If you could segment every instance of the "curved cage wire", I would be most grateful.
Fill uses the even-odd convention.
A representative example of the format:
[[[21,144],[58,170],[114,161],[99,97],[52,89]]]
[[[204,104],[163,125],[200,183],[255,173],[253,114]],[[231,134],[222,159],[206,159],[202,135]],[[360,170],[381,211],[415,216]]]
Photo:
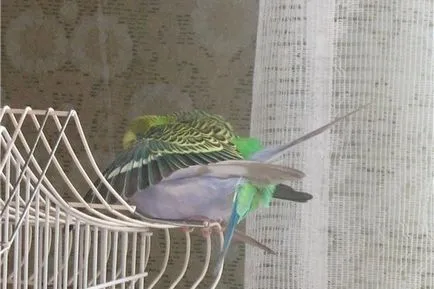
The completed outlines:
[[[179,230],[180,226],[188,227],[219,226],[219,224],[179,223],[164,223],[133,214],[135,208],[123,200],[103,177],[92,155],[78,117],[76,111],[34,110],[29,107],[22,109],[15,109],[5,106],[0,111],[0,157],[0,280],[1,288],[90,288],[153,288],[160,282],[168,267],[171,253],[171,230]],[[89,162],[89,166],[118,200],[119,204],[87,204],[81,196],[90,188],[98,195],[89,172],[83,162]],[[208,269],[214,267],[210,263],[212,251],[219,251],[223,242],[223,233],[218,234],[219,246],[212,246],[210,237],[205,239],[205,259],[201,272],[194,272],[195,279],[190,288],[196,288],[204,279]],[[182,259],[172,264],[180,269],[178,274],[167,288],[176,288],[185,276],[190,262],[191,237],[189,232],[185,231],[185,253]],[[164,253],[157,270],[150,275],[147,270],[150,257],[158,246],[153,229],[161,230],[164,235]],[[70,158],[73,169],[80,171],[80,180],[69,178],[62,165],[66,158]],[[212,283],[211,288],[216,288],[222,273],[221,267],[219,273]],[[76,154],[80,151],[85,151],[87,159],[79,159]],[[70,143],[74,138],[74,146]]]

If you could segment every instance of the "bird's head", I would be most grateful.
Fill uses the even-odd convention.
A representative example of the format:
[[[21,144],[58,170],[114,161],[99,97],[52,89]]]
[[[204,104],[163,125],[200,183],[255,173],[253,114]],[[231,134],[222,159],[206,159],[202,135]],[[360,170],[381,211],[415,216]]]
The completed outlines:
[[[146,115],[135,118],[129,125],[128,129],[124,135],[123,140],[123,148],[126,149],[130,148],[132,146],[139,140],[153,127],[166,124],[170,122],[172,117],[168,116],[149,115]]]

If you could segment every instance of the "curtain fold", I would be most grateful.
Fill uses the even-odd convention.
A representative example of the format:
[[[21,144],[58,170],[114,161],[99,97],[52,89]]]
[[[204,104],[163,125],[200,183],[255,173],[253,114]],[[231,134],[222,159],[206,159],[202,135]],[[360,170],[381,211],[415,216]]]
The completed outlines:
[[[371,106],[335,126],[329,131],[295,147],[278,161],[302,170],[308,176],[301,182],[292,185],[314,195],[314,199],[307,204],[294,204],[276,200],[270,209],[262,209],[247,220],[247,233],[257,237],[279,252],[277,256],[266,255],[252,248],[246,247],[245,288],[377,288],[381,289],[434,288],[434,193],[433,176],[434,144],[433,25],[433,2],[420,0],[408,1],[346,1],[326,0],[298,1],[269,0],[260,2],[254,77],[251,134],[260,137],[266,145],[276,145],[296,138],[368,102],[372,102]]]

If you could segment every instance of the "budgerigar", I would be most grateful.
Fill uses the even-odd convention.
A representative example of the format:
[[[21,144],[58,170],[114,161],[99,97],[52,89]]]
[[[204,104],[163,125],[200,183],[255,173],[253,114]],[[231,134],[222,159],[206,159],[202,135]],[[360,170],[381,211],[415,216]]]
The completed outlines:
[[[211,114],[201,111],[194,111],[160,116],[143,116],[136,119],[131,123],[128,130],[125,134],[123,142],[124,151],[119,154],[103,173],[113,186],[124,198],[129,200],[134,193],[160,183],[174,171],[194,165],[213,163],[228,160],[242,160],[263,149],[259,140],[254,138],[244,138],[236,136],[230,124],[220,116]],[[302,202],[307,201],[313,197],[309,194],[295,191],[283,185],[279,185],[279,198]],[[169,212],[154,212],[143,209],[141,213],[149,217],[160,219],[170,219],[164,214]],[[98,201],[95,195],[90,191],[85,198],[89,202]],[[186,216],[182,213],[171,212],[173,219],[182,219]],[[113,195],[102,193],[108,203],[114,202]],[[207,194],[203,191],[198,194]],[[159,194],[158,198],[165,197]],[[152,204],[152,199],[147,203]]]
[[[223,261],[236,226],[247,214],[261,205],[268,206],[273,196],[296,201],[304,202],[312,198],[310,194],[298,192],[281,183],[286,180],[299,179],[305,175],[300,171],[269,164],[271,160],[290,147],[320,133],[345,116],[297,140],[279,147],[263,149],[258,140],[253,138],[242,138],[235,135],[231,126],[222,117],[201,111],[195,111],[161,116],[142,116],[132,122],[123,140],[124,149],[104,172],[104,176],[123,197],[135,205],[138,213],[151,218],[166,220],[198,220],[223,221],[226,226],[224,246],[219,262]],[[100,191],[108,203],[113,202],[113,196],[105,194],[101,187]],[[84,198],[90,202],[96,202],[96,196],[91,192]]]
[[[166,179],[173,172],[193,165],[213,163],[226,160],[239,160],[250,157],[254,153],[262,149],[260,141],[254,138],[242,138],[235,135],[231,125],[220,116],[200,111],[193,111],[160,116],[151,116],[147,115],[139,117],[132,122],[124,136],[123,143],[124,149],[103,173],[115,189],[127,200],[136,205],[137,212],[144,216],[162,220],[181,220],[185,221],[200,220],[227,220],[231,212],[234,179],[224,181],[218,178],[210,178],[198,177],[172,181]],[[305,202],[313,197],[309,194],[296,191],[283,184],[277,186],[276,196],[281,199]],[[271,197],[271,189],[264,185],[251,203],[252,209],[256,208],[261,202],[267,205]],[[111,194],[107,194],[106,187],[98,185],[98,189],[108,203],[112,203],[116,200]],[[84,199],[89,202],[95,202],[99,201],[90,190]],[[237,239],[253,241],[257,246],[261,244],[237,231]],[[269,252],[273,252],[268,247],[260,246]]]

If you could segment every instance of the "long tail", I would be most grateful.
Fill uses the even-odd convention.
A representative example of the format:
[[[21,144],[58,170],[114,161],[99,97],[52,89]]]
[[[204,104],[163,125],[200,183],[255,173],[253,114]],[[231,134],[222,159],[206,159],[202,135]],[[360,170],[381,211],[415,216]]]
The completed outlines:
[[[261,150],[253,154],[250,159],[251,160],[270,163],[290,148],[315,136],[323,132],[328,129],[333,125],[338,122],[347,118],[351,115],[365,108],[372,103],[368,103],[349,113],[343,116],[339,117],[327,124],[291,142],[275,147],[268,147]]]

